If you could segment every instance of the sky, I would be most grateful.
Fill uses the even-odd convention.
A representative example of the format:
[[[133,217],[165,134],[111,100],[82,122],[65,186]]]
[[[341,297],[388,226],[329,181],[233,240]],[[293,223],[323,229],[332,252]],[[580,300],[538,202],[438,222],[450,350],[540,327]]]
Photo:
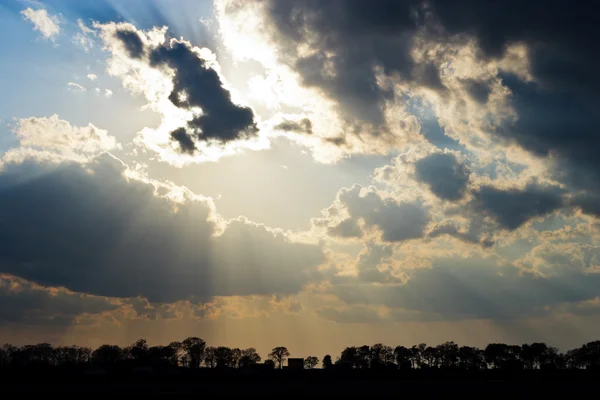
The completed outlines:
[[[508,1],[493,3],[465,0],[364,1],[360,0],[180,0],[7,0],[0,4],[0,33],[5,38],[0,66],[0,258],[0,342],[98,345],[106,343],[127,345],[143,337],[153,346],[198,335],[212,345],[257,349],[264,356],[275,346],[286,346],[294,356],[338,354],[345,346],[381,343],[390,345],[437,344],[447,341],[480,347],[495,341],[518,344],[543,341],[564,351],[595,339],[600,327],[600,164],[598,47],[594,36],[600,13],[592,3],[569,6],[566,1]]]

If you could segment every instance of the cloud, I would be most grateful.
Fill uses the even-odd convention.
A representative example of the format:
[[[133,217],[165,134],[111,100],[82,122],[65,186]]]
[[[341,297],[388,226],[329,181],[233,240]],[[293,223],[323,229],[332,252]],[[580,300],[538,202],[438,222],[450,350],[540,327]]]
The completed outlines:
[[[491,217],[503,228],[513,230],[519,227],[532,218],[547,215],[560,208],[565,204],[562,196],[564,191],[557,186],[544,186],[535,182],[529,184],[523,189],[501,189],[490,186],[483,186],[474,192],[474,199],[472,205],[476,212],[481,212]]]
[[[285,120],[275,126],[274,129],[285,131],[289,131],[297,133],[312,134],[312,123],[309,118],[304,118],[298,121],[289,120]]]
[[[105,89],[104,95],[106,96],[104,97],[112,97],[113,93],[112,90],[108,89]]]
[[[425,228],[430,221],[430,217],[424,205],[418,202],[397,201],[391,198],[382,198],[378,193],[368,190],[363,191],[361,186],[355,184],[351,189],[344,188],[338,194],[335,206],[327,210],[325,218],[319,218],[312,220],[316,226],[325,227],[330,235],[345,237],[361,237],[365,230],[375,229],[380,232],[381,240],[388,242],[400,242],[423,237]]]
[[[376,66],[381,64],[386,71],[410,74],[413,67],[409,52],[411,48],[411,36],[406,34],[415,28],[411,16],[411,5],[406,2],[384,2],[368,3],[357,1],[343,2],[339,1],[291,3],[286,1],[271,0],[263,2],[266,16],[267,31],[283,54],[282,58],[300,74],[304,85],[321,89],[331,98],[338,102],[344,114],[360,120],[380,125],[384,124],[384,102],[393,97],[393,91],[382,87],[378,84]],[[301,53],[300,44],[309,50]]]
[[[89,80],[93,81],[97,79],[97,75],[95,74],[88,74],[87,77]]]
[[[347,0],[289,2],[284,0],[257,0],[250,6],[231,0],[218,4],[221,27],[231,48],[245,57],[261,62],[266,66],[282,65],[298,74],[300,84],[335,103],[344,127],[339,144],[348,148],[355,133],[365,144],[353,147],[363,152],[387,152],[401,144],[400,136],[405,135],[415,142],[408,124],[411,114],[420,120],[435,119],[442,135],[450,137],[465,149],[474,151],[482,167],[493,168],[493,164],[503,159],[521,164],[529,176],[549,175],[580,198],[572,204],[588,214],[600,215],[598,208],[590,206],[600,201],[598,156],[599,102],[595,94],[600,86],[599,76],[593,66],[600,62],[593,40],[598,9],[594,3],[573,9],[560,1],[503,2],[489,7],[466,0],[449,3],[441,0],[382,1],[370,2]],[[244,36],[261,39],[261,48],[252,54],[236,45]],[[518,174],[505,165],[496,169],[513,177]],[[396,130],[398,119],[404,120],[406,128]],[[360,134],[369,130],[371,138]],[[580,21],[575,25],[564,21]],[[433,139],[424,133],[424,140]]]
[[[147,97],[164,116],[164,124],[158,131],[165,131],[170,142],[177,144],[176,150],[190,156],[205,153],[209,153],[211,149],[251,140],[257,138],[258,132],[257,120],[252,109],[234,101],[231,91],[226,86],[213,53],[209,49],[195,47],[183,40],[168,39],[164,30],[139,31],[130,24],[95,24],[106,46],[113,54],[111,73],[120,76],[129,89],[145,92]],[[145,74],[153,76],[152,80],[143,78]],[[132,79],[131,75],[136,73],[137,77]]]
[[[68,82],[67,85],[70,89],[77,91],[81,91],[82,92],[86,91],[86,88],[79,84],[72,82]]]
[[[457,160],[453,154],[449,153],[434,153],[419,160],[415,163],[415,171],[416,179],[427,184],[432,192],[437,196],[442,199],[453,201],[461,199],[465,194],[469,179],[469,171],[465,165]]]
[[[3,161],[0,165],[6,166],[12,163],[19,163],[31,158],[36,158],[39,162],[48,161],[59,163],[66,160],[80,162],[84,162],[105,151],[116,149],[120,147],[115,138],[109,135],[107,131],[90,124],[81,127],[72,125],[67,121],[61,119],[55,114],[49,117],[31,117],[18,120],[15,129],[16,136],[21,146],[8,150],[3,156]]]
[[[408,278],[406,283],[396,284],[350,283],[333,286],[330,291],[351,307],[384,307],[398,313],[393,319],[398,320],[454,320],[477,319],[506,320],[544,316],[565,304],[573,304],[597,298],[600,279],[600,274],[591,271],[587,272],[559,271],[552,276],[544,277],[522,270],[493,257],[484,258],[474,257],[459,257],[433,259],[431,267],[403,270]],[[321,315],[333,319],[349,318],[344,314],[329,312]],[[369,312],[367,323],[375,317]]]
[[[106,298],[71,292],[62,288],[51,288],[43,287],[19,278],[7,275],[0,275],[0,300],[3,305],[0,309],[0,325],[17,324],[34,326],[53,325],[68,326],[81,316],[99,314],[117,309],[117,305]]]
[[[0,176],[0,238],[0,271],[46,286],[60,286],[76,292],[112,297],[144,297],[153,302],[174,302],[180,300],[209,301],[213,296],[279,294],[297,293],[307,283],[320,279],[317,268],[325,259],[318,246],[293,242],[281,232],[240,219],[219,223],[211,203],[184,191],[178,194],[165,187],[136,179],[121,162],[107,153],[84,163],[64,163],[52,166],[40,164],[34,160],[7,166]]]
[[[49,15],[45,9],[39,9],[35,10],[30,8],[21,11],[23,18],[30,21],[34,26],[34,30],[39,31],[45,39],[54,40],[60,34],[60,22],[56,16]]]
[[[77,19],[77,24],[79,31],[73,36],[72,41],[77,45],[83,48],[85,52],[89,52],[94,46],[94,41],[92,37],[95,36],[95,31],[85,25],[81,19]]]

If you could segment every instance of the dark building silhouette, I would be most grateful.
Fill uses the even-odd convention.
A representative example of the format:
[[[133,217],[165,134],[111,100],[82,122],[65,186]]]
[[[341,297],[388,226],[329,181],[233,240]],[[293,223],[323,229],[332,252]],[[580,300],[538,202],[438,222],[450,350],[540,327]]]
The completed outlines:
[[[288,358],[288,369],[296,370],[300,370],[304,369],[304,358]]]

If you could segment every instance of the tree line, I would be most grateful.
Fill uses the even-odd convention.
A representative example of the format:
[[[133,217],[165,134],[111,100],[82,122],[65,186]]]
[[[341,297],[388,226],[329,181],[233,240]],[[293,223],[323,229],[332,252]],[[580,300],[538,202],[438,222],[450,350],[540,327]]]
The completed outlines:
[[[302,366],[306,369],[322,368],[336,370],[400,370],[458,368],[470,370],[505,369],[588,369],[600,367],[600,341],[593,341],[563,353],[556,348],[543,343],[512,345],[500,343],[490,343],[483,349],[446,342],[433,347],[423,343],[409,347],[400,346],[394,347],[381,344],[346,347],[334,361],[331,355],[325,355],[322,360],[315,356],[304,357]],[[285,346],[274,347],[264,362],[254,348],[241,349],[221,346],[217,347],[208,346],[202,338],[190,337],[180,342],[173,342],[165,346],[149,346],[145,339],[140,339],[126,347],[105,344],[95,349],[77,346],[53,346],[47,343],[43,343],[18,347],[7,344],[0,348],[0,367],[4,369],[43,366],[96,367],[106,369],[117,367],[148,368],[158,367],[242,369],[254,368],[281,369],[291,354]]]

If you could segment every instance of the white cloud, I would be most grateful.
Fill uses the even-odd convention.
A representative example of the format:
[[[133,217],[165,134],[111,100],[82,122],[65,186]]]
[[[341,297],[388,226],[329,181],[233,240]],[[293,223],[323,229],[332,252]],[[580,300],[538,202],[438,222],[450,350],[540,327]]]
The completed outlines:
[[[97,79],[97,75],[95,74],[88,74],[87,77],[89,80],[93,81]]]
[[[67,84],[70,89],[77,91],[86,91],[86,88],[79,84],[72,82],[68,82]]]
[[[75,126],[60,118],[55,114],[49,117],[31,117],[18,120],[15,132],[21,147],[12,149],[5,153],[2,159],[3,163],[19,163],[27,159],[34,159],[54,163],[65,161],[86,162],[92,157],[106,151],[112,150],[121,147],[113,136],[108,135],[107,131],[90,124],[86,126]]]
[[[112,90],[108,89],[105,89],[105,97],[111,97],[113,94]]]
[[[96,31],[86,26],[81,19],[77,19],[77,25],[80,31],[74,35],[72,41],[76,44],[82,47],[87,53],[90,49],[94,47],[94,40],[89,36],[94,36]]]
[[[27,8],[21,12],[24,18],[25,19],[31,21],[34,25],[34,30],[38,31],[47,39],[54,40],[60,32],[60,22],[56,16],[49,15],[45,9],[41,9],[35,10],[31,8]]]

